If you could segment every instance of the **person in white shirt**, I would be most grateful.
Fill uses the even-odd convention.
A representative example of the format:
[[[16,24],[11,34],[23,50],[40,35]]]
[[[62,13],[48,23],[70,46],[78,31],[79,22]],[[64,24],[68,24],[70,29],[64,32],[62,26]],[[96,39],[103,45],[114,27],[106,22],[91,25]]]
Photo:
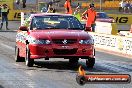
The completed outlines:
[[[124,13],[125,12],[126,2],[123,0],[118,4],[120,4],[120,8],[119,11],[121,11],[121,9]]]

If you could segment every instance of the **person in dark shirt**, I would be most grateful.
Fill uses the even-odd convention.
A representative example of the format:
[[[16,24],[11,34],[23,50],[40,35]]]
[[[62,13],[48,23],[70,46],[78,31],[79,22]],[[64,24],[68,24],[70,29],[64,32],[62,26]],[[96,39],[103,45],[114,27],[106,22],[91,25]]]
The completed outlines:
[[[130,1],[128,1],[126,2],[125,11],[128,12],[132,12],[130,11],[131,7]]]
[[[55,13],[56,12],[54,8],[52,3],[50,4],[49,4],[48,8],[47,13]]]
[[[0,18],[1,16],[1,9],[2,5],[0,5]]]
[[[1,30],[3,26],[4,21],[5,23],[6,21],[6,28],[8,31],[8,17],[9,9],[7,5],[5,4],[3,4],[1,8],[1,14],[2,20],[0,28]]]

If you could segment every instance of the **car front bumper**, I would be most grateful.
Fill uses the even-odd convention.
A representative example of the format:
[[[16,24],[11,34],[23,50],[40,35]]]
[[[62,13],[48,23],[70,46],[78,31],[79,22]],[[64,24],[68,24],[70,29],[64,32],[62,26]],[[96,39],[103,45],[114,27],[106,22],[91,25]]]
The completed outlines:
[[[52,58],[56,57],[58,58],[73,57],[78,57],[86,59],[85,58],[85,57],[89,57],[94,58],[95,56],[94,45],[78,45],[80,46],[76,45],[29,45],[30,51],[30,55],[32,56],[29,56],[33,59],[46,58],[46,57],[48,58]]]

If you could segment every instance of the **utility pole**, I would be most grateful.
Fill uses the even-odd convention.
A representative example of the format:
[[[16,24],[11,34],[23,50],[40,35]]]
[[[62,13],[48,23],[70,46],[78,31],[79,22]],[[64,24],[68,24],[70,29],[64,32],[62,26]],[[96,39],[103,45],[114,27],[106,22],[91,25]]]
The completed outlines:
[[[102,0],[100,0],[100,13],[102,10]]]

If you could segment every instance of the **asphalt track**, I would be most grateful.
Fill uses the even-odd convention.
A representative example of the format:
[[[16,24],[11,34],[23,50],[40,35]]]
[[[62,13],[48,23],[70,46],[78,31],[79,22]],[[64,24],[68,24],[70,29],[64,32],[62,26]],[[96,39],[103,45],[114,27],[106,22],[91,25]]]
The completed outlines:
[[[21,21],[8,21],[8,26],[9,30],[6,30],[5,23],[3,25],[2,30],[0,30],[1,31],[13,31],[18,29],[21,23],[19,22]]]
[[[30,67],[25,66],[25,63],[23,62],[16,63],[14,60],[14,54],[15,38],[16,32],[14,31],[2,31],[4,32],[0,32],[0,88],[132,88],[132,84],[131,83],[125,84],[86,84],[83,86],[78,85],[76,81],[76,77],[78,68],[80,65],[83,65],[87,73],[96,73],[103,74],[108,73],[106,74],[114,73],[118,74],[120,73],[124,74],[128,74],[132,75],[132,59],[131,57],[129,58],[122,57],[115,55],[110,54],[105,51],[106,52],[96,50],[96,63],[94,68],[92,69],[87,68],[85,65],[85,60],[79,60],[79,64],[74,66],[75,65],[69,65],[68,60],[60,59],[56,58],[54,59],[52,58],[48,61],[43,60],[45,59],[37,60],[36,59],[35,63],[34,67]]]
[[[103,73],[101,74],[108,73],[115,73],[132,74],[132,59],[113,55],[106,53],[98,51],[96,51],[96,63],[94,68],[92,69],[87,68],[85,65],[85,61],[83,60],[79,60],[79,64],[77,66],[73,66],[69,65],[68,60],[60,59],[57,58],[53,59],[52,58],[48,61],[43,60],[45,59],[37,60],[35,63],[34,67],[28,68],[30,67],[26,67],[24,62],[16,63],[14,60],[14,54],[15,38],[16,32],[0,32],[0,82],[1,88],[63,88],[61,87],[66,88],[132,88],[131,83],[129,84],[87,84],[83,86],[78,85],[75,80],[78,68],[80,65],[81,64],[83,65],[87,73]]]

